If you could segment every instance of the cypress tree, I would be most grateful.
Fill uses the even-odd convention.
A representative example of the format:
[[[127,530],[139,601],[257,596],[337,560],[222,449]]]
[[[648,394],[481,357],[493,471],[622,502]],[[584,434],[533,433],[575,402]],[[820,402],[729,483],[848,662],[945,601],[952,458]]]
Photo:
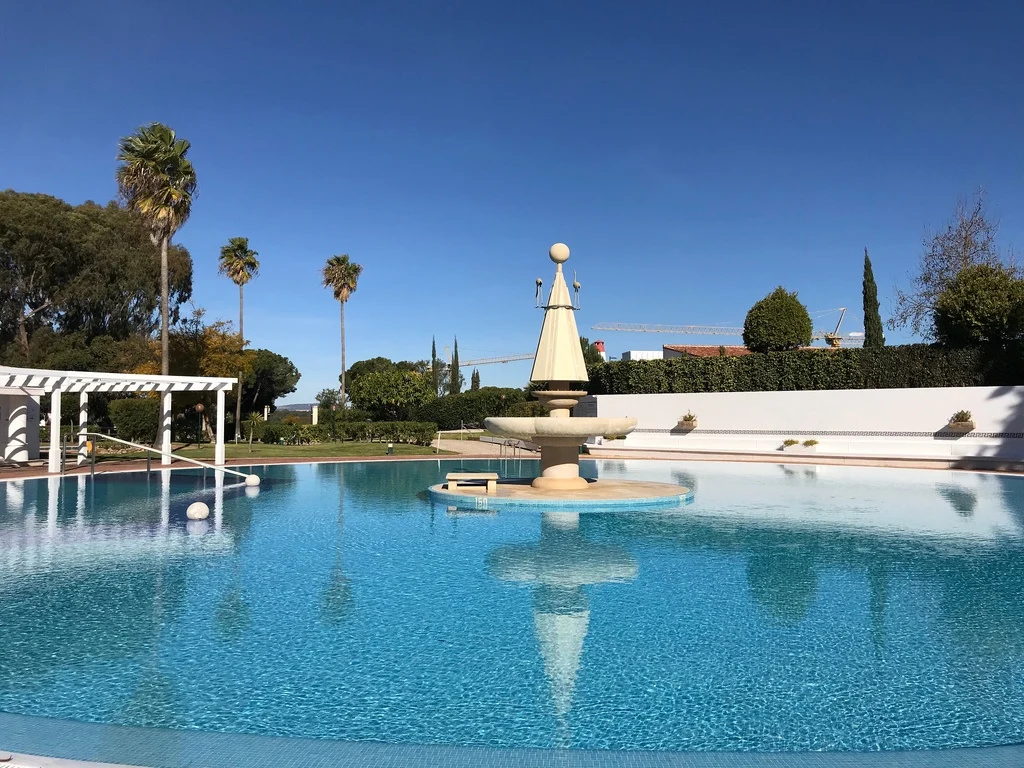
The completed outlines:
[[[885,346],[885,340],[882,323],[879,311],[879,302],[877,296],[877,287],[874,279],[872,265],[869,257],[867,248],[865,248],[864,257],[863,294],[864,332],[865,330],[864,348],[879,348]]]
[[[431,374],[434,393],[439,396],[441,387],[441,368],[437,357],[436,346],[436,339],[432,335],[431,362]]]
[[[450,379],[449,394],[459,394],[461,391],[462,379],[459,368],[459,358],[457,336],[454,341],[454,346],[449,373]]]
[[[471,379],[471,391],[476,391],[480,389],[480,375],[478,370],[475,367],[472,372]]]

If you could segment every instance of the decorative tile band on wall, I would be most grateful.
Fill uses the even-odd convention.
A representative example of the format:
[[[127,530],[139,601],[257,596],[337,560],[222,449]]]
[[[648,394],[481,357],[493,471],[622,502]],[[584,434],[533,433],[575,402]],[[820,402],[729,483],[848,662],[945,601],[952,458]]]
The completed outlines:
[[[830,431],[793,429],[785,430],[708,429],[702,428],[695,430],[682,430],[677,428],[661,429],[634,429],[633,434],[721,435],[781,436],[804,435],[831,437],[910,437],[944,439],[959,439],[965,437],[995,439],[1024,439],[1024,432],[971,432],[945,431],[941,430],[932,432],[920,431],[854,431],[834,430]]]

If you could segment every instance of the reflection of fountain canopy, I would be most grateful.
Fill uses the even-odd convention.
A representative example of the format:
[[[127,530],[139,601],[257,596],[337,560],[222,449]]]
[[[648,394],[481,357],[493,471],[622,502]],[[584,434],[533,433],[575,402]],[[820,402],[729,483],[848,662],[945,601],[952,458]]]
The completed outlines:
[[[535,628],[546,673],[550,682],[557,716],[562,717],[569,713],[589,622],[589,605],[582,587],[592,584],[629,581],[637,576],[637,562],[628,552],[618,547],[591,542],[582,536],[578,527],[578,513],[549,512],[542,515],[541,538],[537,543],[504,546],[492,552],[488,559],[489,570],[497,579],[535,586],[533,605]]]

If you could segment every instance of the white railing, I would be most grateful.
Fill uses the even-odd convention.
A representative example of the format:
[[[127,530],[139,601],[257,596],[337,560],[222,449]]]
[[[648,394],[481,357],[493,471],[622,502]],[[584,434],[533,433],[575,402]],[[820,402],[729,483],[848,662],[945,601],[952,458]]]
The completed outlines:
[[[170,452],[166,452],[152,447],[139,444],[101,433],[90,432],[78,433],[78,434],[110,441],[162,456],[165,456],[206,468],[238,476],[247,481],[249,475],[222,466],[218,466]],[[93,465],[95,465],[95,449],[93,454]]]

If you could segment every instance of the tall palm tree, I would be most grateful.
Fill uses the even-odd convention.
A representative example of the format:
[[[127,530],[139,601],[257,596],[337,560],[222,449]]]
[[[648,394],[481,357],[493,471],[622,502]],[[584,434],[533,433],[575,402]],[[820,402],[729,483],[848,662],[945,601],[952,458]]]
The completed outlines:
[[[174,131],[161,123],[153,123],[139,128],[135,133],[120,140],[117,158],[119,164],[116,174],[120,195],[129,209],[139,212],[145,219],[154,245],[159,245],[161,254],[161,372],[165,375],[169,373],[169,299],[168,248],[172,237],[188,219],[197,189],[196,173],[191,162],[186,156],[191,145],[186,139],[178,139]]]
[[[220,249],[219,271],[233,281],[239,287],[239,336],[244,347],[244,285],[258,274],[260,265],[257,252],[249,248],[248,237],[233,237]],[[235,426],[235,444],[239,441],[241,434],[242,371],[238,375]]]
[[[328,259],[322,271],[323,285],[333,290],[334,296],[340,303],[341,331],[341,360],[340,393],[341,405],[344,409],[346,402],[345,373],[346,369],[345,352],[345,305],[352,294],[356,289],[358,280],[362,271],[362,266],[350,261],[348,254],[332,256]]]

